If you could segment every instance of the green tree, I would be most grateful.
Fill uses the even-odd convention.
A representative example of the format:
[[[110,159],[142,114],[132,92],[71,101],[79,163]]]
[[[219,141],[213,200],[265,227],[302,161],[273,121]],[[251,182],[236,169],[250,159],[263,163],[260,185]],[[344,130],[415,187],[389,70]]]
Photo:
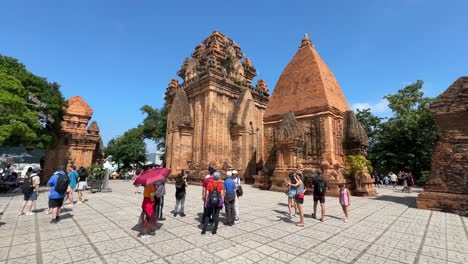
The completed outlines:
[[[0,99],[4,105],[5,100],[14,100],[15,109],[11,108],[13,101],[9,102],[10,106],[5,106],[4,110],[9,111],[13,115],[9,121],[11,122],[4,123],[6,119],[2,119],[1,124],[5,126],[2,130],[3,136],[0,136],[0,144],[30,144],[35,145],[40,148],[45,148],[53,145],[54,141],[60,130],[66,103],[60,91],[60,87],[56,82],[50,83],[44,78],[35,75],[28,71],[25,66],[15,59],[10,57],[0,55],[0,71],[2,75],[0,78],[0,84],[2,92]],[[15,134],[8,137],[5,136],[8,132],[4,131],[11,131]],[[27,124],[27,128],[17,122]]]
[[[115,162],[119,168],[130,169],[136,169],[140,168],[142,164],[146,161],[146,142],[145,144],[141,128],[132,128],[127,131],[121,136],[111,139],[105,149],[105,155],[111,162]]]
[[[356,118],[358,119],[365,130],[369,139],[369,141],[372,141],[375,137],[375,136],[378,132],[380,125],[384,119],[376,116],[372,114],[369,108],[363,110],[357,109]]]
[[[365,158],[367,157],[360,155],[349,155],[345,157],[347,158],[346,159],[349,171],[348,172],[353,178],[355,181],[357,191],[361,191],[362,188],[361,181],[364,172],[365,173],[371,173],[373,169],[373,168],[370,161]]]
[[[20,81],[13,76],[9,75],[2,71],[0,71],[0,112],[2,113],[0,116],[0,145],[15,145],[27,142],[32,142],[37,140],[38,136],[36,132],[41,126],[41,125],[37,117],[37,113],[29,109],[25,100],[26,92]]]
[[[383,171],[397,171],[406,169],[412,171],[414,175],[419,177],[422,171],[430,170],[430,164],[432,151],[437,138],[437,128],[435,123],[429,110],[429,106],[435,100],[432,98],[424,97],[422,90],[423,81],[418,81],[401,89],[395,94],[391,94],[383,97],[389,101],[389,106],[394,115],[383,122],[378,123],[372,133],[372,144],[369,145],[368,156],[376,168]],[[365,124],[370,119],[363,115],[357,115],[359,121]]]
[[[140,110],[143,113],[147,115],[140,126],[143,132],[143,136],[148,139],[154,140],[156,143],[158,148],[164,149],[165,145],[165,141],[167,126],[167,117],[168,111],[166,104],[160,109],[154,108],[145,104]]]

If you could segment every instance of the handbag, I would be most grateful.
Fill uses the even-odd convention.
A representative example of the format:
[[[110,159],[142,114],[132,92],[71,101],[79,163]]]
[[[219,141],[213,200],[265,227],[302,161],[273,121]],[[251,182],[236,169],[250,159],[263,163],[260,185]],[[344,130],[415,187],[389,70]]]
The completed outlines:
[[[298,193],[297,195],[298,199],[304,199],[304,193]]]

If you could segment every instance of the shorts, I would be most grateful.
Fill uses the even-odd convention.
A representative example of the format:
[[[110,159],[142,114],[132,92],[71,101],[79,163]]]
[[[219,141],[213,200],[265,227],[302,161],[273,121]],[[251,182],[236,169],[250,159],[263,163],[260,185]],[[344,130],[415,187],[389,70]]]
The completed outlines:
[[[303,204],[304,200],[303,198],[299,198],[297,195],[295,198],[295,202],[301,204]]]
[[[38,197],[38,193],[34,191],[31,195],[29,200],[32,201],[36,201]]]
[[[315,202],[320,201],[320,203],[325,203],[325,196],[313,196],[314,203]]]
[[[289,198],[294,198],[296,195],[296,190],[289,190],[287,194]]]
[[[24,193],[24,201],[28,201],[31,200],[31,197],[34,192],[30,193]]]
[[[85,189],[87,185],[86,181],[80,181],[77,186],[76,190],[80,191],[85,190]]]
[[[65,198],[51,199],[49,197],[49,204],[48,202],[49,208],[51,208],[62,207],[64,199]]]

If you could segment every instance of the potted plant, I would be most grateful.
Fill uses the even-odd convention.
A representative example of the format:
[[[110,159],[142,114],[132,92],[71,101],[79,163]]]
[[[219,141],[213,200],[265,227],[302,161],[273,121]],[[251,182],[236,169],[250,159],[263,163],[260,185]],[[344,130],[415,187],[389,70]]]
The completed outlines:
[[[88,183],[90,187],[91,192],[100,191],[101,191],[102,184],[105,176],[105,170],[102,165],[95,165],[97,164],[93,165],[87,169],[88,173]]]
[[[346,157],[346,159],[349,172],[349,173],[355,181],[356,189],[357,193],[362,192],[362,181],[364,178],[366,173],[371,173],[373,169],[369,160],[367,160],[365,156],[361,155],[350,155]]]

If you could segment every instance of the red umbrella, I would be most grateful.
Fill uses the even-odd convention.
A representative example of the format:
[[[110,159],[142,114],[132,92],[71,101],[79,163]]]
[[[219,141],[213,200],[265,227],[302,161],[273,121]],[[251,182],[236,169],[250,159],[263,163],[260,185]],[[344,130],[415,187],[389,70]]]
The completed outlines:
[[[170,170],[166,168],[155,168],[145,171],[141,172],[134,181],[135,186],[136,185],[143,185],[145,186],[167,178],[170,172]]]

